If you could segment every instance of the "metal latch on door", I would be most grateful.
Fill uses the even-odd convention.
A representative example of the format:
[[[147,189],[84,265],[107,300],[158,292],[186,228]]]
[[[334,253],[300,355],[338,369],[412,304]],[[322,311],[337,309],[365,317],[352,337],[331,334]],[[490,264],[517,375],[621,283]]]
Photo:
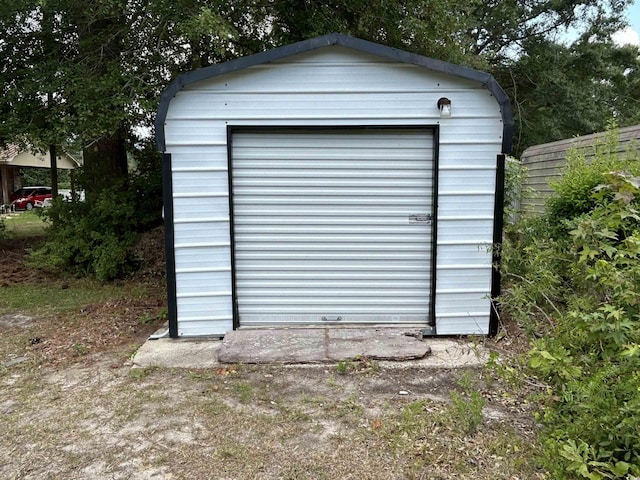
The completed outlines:
[[[409,223],[412,224],[426,224],[428,225],[432,223],[433,218],[432,214],[426,213],[420,213],[418,214],[410,214],[409,217]]]

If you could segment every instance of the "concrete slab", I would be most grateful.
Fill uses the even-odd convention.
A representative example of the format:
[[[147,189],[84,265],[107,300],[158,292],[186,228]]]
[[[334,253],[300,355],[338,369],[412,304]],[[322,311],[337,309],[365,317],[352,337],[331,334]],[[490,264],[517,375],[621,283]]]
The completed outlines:
[[[406,360],[422,358],[430,352],[429,346],[414,336],[406,335],[410,333],[416,336],[417,332],[409,332],[405,329],[386,328],[382,329],[364,328],[294,328],[290,329],[272,329],[238,330],[227,333],[218,354],[218,360],[223,363],[277,364],[332,363],[360,358],[367,358],[373,360]]]
[[[148,340],[140,347],[131,360],[133,366],[142,368],[147,367],[157,367],[199,369],[207,369],[219,366],[217,354],[222,342],[218,340],[186,340],[163,338],[156,340]]]
[[[326,329],[327,342],[325,346],[327,359],[332,362],[358,358],[366,358],[374,360],[406,361],[420,359],[431,353],[431,349],[427,343],[419,339],[420,335],[418,330],[412,331],[405,329],[392,329],[388,328],[378,329],[360,329]]]
[[[483,365],[488,360],[488,350],[479,343],[455,339],[429,337],[422,340],[407,335],[390,335],[393,329],[380,329],[371,333],[366,329],[350,329],[358,332],[349,332],[344,329],[295,329],[269,330],[257,329],[231,332],[227,334],[224,341],[213,339],[177,339],[164,338],[148,341],[139,349],[131,360],[131,364],[136,367],[153,367],[207,369],[219,367],[223,361],[237,363],[269,363],[294,366],[320,366],[359,356],[378,360],[381,367],[392,369],[415,368],[448,368],[475,367]],[[229,355],[234,349],[245,351],[244,361],[239,357],[233,358]],[[238,336],[236,332],[253,332],[246,336]],[[273,335],[273,331],[286,332],[278,336]],[[389,347],[395,352],[393,356],[388,355]],[[230,350],[224,346],[225,342],[234,348]],[[267,361],[267,355],[266,351],[273,361]],[[251,342],[242,342],[246,338],[250,338]]]
[[[319,363],[325,356],[325,329],[261,329],[259,330],[239,330],[228,332],[225,336],[218,354],[218,360],[222,363],[259,363],[264,364]]]

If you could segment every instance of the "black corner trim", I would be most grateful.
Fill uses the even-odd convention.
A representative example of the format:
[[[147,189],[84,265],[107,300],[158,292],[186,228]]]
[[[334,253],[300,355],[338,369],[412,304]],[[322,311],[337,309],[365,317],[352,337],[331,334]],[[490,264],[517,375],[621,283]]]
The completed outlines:
[[[240,320],[238,308],[236,274],[236,260],[234,219],[233,192],[233,134],[234,130],[231,126],[227,126],[227,143],[228,179],[229,201],[229,217],[230,239],[231,257],[230,255],[231,269],[232,308],[232,325],[234,331],[240,328]]]
[[[431,285],[429,309],[429,317],[430,335],[437,335],[436,307],[437,289],[437,245],[438,223],[438,186],[440,131],[439,125],[433,126],[433,146],[434,150],[433,163],[433,167],[432,200],[433,204],[432,209],[432,226],[431,265]]]
[[[492,75],[465,67],[426,57],[405,51],[337,33],[326,35],[310,39],[223,63],[214,65],[179,75],[162,93],[155,122],[156,143],[159,151],[164,152],[166,148],[164,127],[170,101],[185,85],[266,63],[331,45],[338,45],[403,63],[413,64],[427,69],[478,82],[484,85],[496,99],[500,107],[503,125],[502,153],[510,153],[514,128],[512,112],[508,97]]]
[[[177,300],[176,289],[175,246],[174,233],[174,224],[173,205],[172,186],[171,163],[171,154],[164,153],[162,164],[163,186],[164,221],[165,235],[166,282],[167,284],[167,311],[169,326],[169,334],[171,338],[178,338]]]
[[[493,265],[491,283],[491,307],[489,327],[489,336],[494,336],[498,333],[499,323],[499,297],[501,293],[501,276],[500,269],[503,229],[504,201],[504,190],[505,170],[506,156],[503,154],[497,156],[496,185],[496,189],[494,209],[494,224],[492,254],[492,263]]]

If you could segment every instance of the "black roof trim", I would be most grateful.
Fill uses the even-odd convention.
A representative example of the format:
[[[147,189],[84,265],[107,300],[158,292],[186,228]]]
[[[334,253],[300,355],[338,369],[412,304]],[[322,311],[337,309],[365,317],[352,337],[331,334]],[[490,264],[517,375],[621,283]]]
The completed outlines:
[[[164,125],[170,101],[184,86],[220,75],[237,71],[320,48],[335,45],[349,48],[400,62],[417,65],[427,69],[482,83],[495,97],[501,109],[503,125],[503,134],[502,153],[510,153],[512,144],[514,125],[511,107],[507,95],[494,78],[490,74],[390,47],[359,39],[338,33],[333,33],[310,39],[223,63],[214,65],[179,75],[162,93],[155,122],[156,140],[158,150],[165,152],[165,140]]]

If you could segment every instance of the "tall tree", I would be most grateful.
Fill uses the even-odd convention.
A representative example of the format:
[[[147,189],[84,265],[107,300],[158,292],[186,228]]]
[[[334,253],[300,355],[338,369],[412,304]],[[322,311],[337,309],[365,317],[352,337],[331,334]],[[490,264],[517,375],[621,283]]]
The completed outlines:
[[[93,115],[96,124],[93,132],[85,130],[82,136],[84,167],[83,186],[89,195],[96,193],[110,183],[104,180],[125,178],[127,174],[127,156],[126,151],[127,129],[127,116],[126,107],[130,101],[126,95],[125,77],[121,62],[121,58],[125,47],[124,40],[128,33],[126,22],[126,2],[81,2],[74,10],[70,4],[66,14],[74,29],[76,44],[76,57],[70,67],[70,77],[65,87],[65,97],[74,99],[74,109],[68,113],[79,119],[86,119]]]
[[[624,9],[634,1],[632,0],[488,0],[480,2],[475,2],[472,14],[474,21],[467,32],[473,43],[472,54],[485,56],[493,66],[503,61],[512,59],[527,52],[527,48],[537,41],[557,41],[561,36],[578,35],[588,32],[592,35],[607,35],[624,25]]]
[[[470,55],[469,40],[465,32],[470,26],[473,2],[462,0],[450,0],[445,2],[437,0],[402,0],[398,1],[376,0],[333,0],[325,1],[303,0],[277,0],[271,3],[269,15],[274,24],[269,36],[275,44],[288,43],[332,32],[339,32],[436,58],[456,63],[475,64],[483,59]]]
[[[489,65],[489,70],[496,76],[511,98],[516,122],[516,135],[514,141],[514,153],[518,155],[529,146],[605,129],[608,120],[614,115],[621,126],[639,121],[637,84],[639,53],[637,48],[630,46],[620,47],[611,42],[611,34],[625,25],[624,11],[631,2],[627,0],[594,0],[585,2],[570,0],[544,0],[533,2],[517,0],[491,0],[476,4],[473,15],[478,21],[467,34],[474,39],[474,52],[485,57]]]
[[[533,41],[523,43],[526,53],[496,71],[496,75],[511,97],[517,122],[514,152],[518,155],[528,146],[605,130],[608,121],[614,117],[619,125],[628,125],[640,122],[640,53],[637,47],[630,46],[618,47],[609,38],[597,39],[586,35],[570,47],[549,41]]]
[[[117,12],[118,2],[79,3],[65,0],[36,2],[23,0],[12,0],[0,17],[3,40],[0,44],[0,54],[7,59],[1,72],[2,84],[1,108],[5,113],[0,124],[0,136],[6,139],[28,143],[37,148],[77,140],[82,147],[92,146],[85,157],[89,169],[97,163],[106,168],[111,176],[126,176],[126,158],[121,125],[127,117],[120,89],[123,84],[119,71],[120,40],[122,15]],[[102,182],[88,182],[87,186],[91,191],[106,183]],[[102,176],[103,171],[92,176]]]
[[[8,60],[0,67],[0,139],[24,141],[42,148],[55,143],[74,142],[85,154],[85,187],[90,191],[98,191],[110,183],[104,180],[126,177],[127,171],[126,150],[136,138],[134,127],[150,128],[161,90],[177,72],[201,67],[257,51],[264,32],[256,29],[265,8],[248,4],[248,9],[230,2],[199,0],[97,0],[93,2],[78,2],[74,0],[9,0],[0,12],[0,56]]]
[[[85,150],[88,168],[91,177],[101,179],[93,185],[98,189],[106,176],[125,175],[124,151],[135,139],[135,127],[151,128],[160,90],[178,73],[333,31],[341,32],[447,61],[493,72],[510,92],[521,127],[518,148],[561,135],[583,133],[600,126],[593,119],[601,112],[615,112],[623,121],[632,118],[632,88],[637,79],[632,50],[618,49],[605,39],[621,24],[624,8],[631,0],[393,0],[98,0],[89,3],[72,0],[7,0],[0,12],[0,55],[7,60],[0,68],[0,139],[22,137],[40,145],[76,140]],[[583,36],[571,47],[558,42],[559,34],[573,28]],[[592,105],[595,101],[614,105],[606,111]],[[544,104],[561,91],[566,92],[554,104]],[[577,112],[590,110],[586,116]],[[547,110],[557,112],[545,116]]]

